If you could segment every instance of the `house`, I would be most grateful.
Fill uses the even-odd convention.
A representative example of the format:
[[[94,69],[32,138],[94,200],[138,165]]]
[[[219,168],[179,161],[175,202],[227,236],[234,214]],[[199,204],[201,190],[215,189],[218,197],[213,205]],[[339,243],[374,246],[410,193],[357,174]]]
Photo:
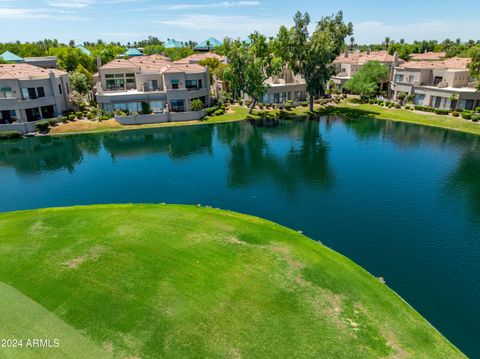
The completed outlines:
[[[363,65],[370,61],[377,61],[391,68],[401,63],[401,61],[396,54],[391,55],[386,51],[347,52],[337,57],[333,64],[334,64],[336,71],[336,75],[331,78],[337,89],[341,90],[344,84],[349,80],[361,69]],[[380,84],[380,91],[387,89],[390,79],[387,79],[385,82]]]
[[[68,73],[55,69],[45,69],[25,63],[18,63],[16,64],[0,64],[0,124],[7,124],[15,122],[29,122],[38,120],[44,118],[51,118],[60,115],[69,109],[69,103],[68,96],[71,88]]]
[[[269,88],[262,98],[261,102],[266,103],[282,103],[288,101],[293,101],[297,102],[306,100],[307,96],[305,79],[301,75],[296,75],[288,68],[284,68],[281,73],[268,79],[266,82],[269,86]]]
[[[152,113],[160,114],[166,112],[182,112],[189,111],[191,100],[198,99],[203,102],[206,106],[210,105],[210,82],[208,68],[195,64],[166,61],[164,56],[156,55],[134,57],[127,59],[117,59],[99,67],[99,81],[96,86],[96,98],[103,110],[110,112],[120,110],[131,113],[142,113],[146,105]]]
[[[449,59],[436,61],[408,61],[394,68],[393,78],[391,82],[391,91],[393,99],[398,100],[401,92],[412,96],[416,105],[430,106],[435,108],[446,109],[472,110],[480,105],[480,92],[477,91],[476,84],[470,74],[468,68],[469,59],[465,58],[453,58]]]
[[[196,46],[195,49],[197,51],[205,51],[207,52],[212,50],[216,47],[221,46],[224,44],[222,42],[212,37],[211,37],[204,41],[203,41]]]

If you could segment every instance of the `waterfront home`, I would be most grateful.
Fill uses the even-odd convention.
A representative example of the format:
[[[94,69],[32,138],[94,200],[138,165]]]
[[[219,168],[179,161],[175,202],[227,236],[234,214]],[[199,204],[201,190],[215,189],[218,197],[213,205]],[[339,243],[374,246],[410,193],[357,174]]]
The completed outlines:
[[[264,103],[283,103],[287,101],[292,101],[297,102],[306,100],[307,95],[306,90],[306,82],[303,76],[294,74],[289,68],[285,67],[279,74],[270,78],[266,81],[269,87],[261,100]]]
[[[342,90],[344,84],[349,80],[361,69],[363,65],[370,61],[377,61],[387,66],[391,69],[395,66],[399,65],[403,61],[398,58],[397,54],[391,55],[386,51],[347,52],[348,51],[338,56],[334,63],[336,74],[331,78],[337,90]],[[390,79],[380,84],[380,91],[387,90]]]
[[[69,103],[68,96],[71,88],[68,73],[55,69],[45,69],[25,63],[17,63],[15,64],[0,64],[0,124],[7,124],[15,122],[29,122],[38,120],[44,118],[51,118],[60,115],[69,109]]]
[[[393,99],[398,100],[401,93],[412,95],[416,105],[430,106],[435,108],[446,109],[472,110],[480,105],[480,92],[477,91],[476,84],[470,74],[468,68],[469,59],[465,58],[453,58],[439,61],[409,61],[401,64],[394,68],[393,78],[391,82],[391,91]]]
[[[148,106],[149,112],[160,114],[166,112],[185,112],[190,110],[191,100],[198,99],[208,107],[210,103],[210,82],[208,68],[197,64],[167,61],[164,56],[156,55],[134,57],[127,59],[117,59],[99,67],[98,82],[95,87],[97,101],[103,110],[110,112],[120,110],[131,113],[143,113]]]

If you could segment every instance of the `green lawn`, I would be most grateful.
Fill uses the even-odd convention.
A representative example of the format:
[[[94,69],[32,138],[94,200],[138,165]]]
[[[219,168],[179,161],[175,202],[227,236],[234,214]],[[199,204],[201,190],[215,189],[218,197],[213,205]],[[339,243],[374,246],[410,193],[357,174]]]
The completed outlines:
[[[424,358],[457,358],[463,355],[389,288],[346,258],[294,231],[261,219],[235,213],[200,207],[171,205],[103,205],[99,206],[48,209],[0,214],[0,323],[0,337],[60,337],[62,351],[48,350],[0,349],[0,357],[24,356],[49,358],[71,356],[97,357],[186,358],[367,358],[387,357]]]
[[[385,119],[437,127],[480,135],[480,122],[467,121],[460,117],[456,118],[451,116],[445,116],[421,112],[402,109],[388,108],[382,106],[367,104],[357,104],[345,101],[336,106],[339,115],[350,114],[348,115],[359,117],[371,117],[381,119]]]

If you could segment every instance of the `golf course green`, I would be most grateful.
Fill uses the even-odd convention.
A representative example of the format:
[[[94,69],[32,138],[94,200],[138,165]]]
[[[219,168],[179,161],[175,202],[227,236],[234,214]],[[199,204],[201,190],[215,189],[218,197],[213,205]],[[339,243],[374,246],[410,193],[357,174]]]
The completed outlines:
[[[412,308],[384,284],[348,259],[297,232],[265,220],[232,212],[203,207],[174,205],[99,205],[93,206],[32,210],[0,214],[0,339],[23,340],[23,347],[0,347],[0,358],[103,358],[370,358],[389,357],[408,358],[455,358],[464,356]],[[33,338],[58,340],[58,347],[43,348],[26,347],[27,340]]]

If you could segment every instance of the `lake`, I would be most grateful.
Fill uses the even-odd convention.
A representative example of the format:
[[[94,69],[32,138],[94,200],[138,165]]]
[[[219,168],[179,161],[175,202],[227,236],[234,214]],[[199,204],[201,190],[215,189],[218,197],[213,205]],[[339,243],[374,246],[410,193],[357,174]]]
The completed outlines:
[[[0,212],[43,207],[104,203],[139,203],[154,202],[202,204],[259,216],[298,230],[347,256],[376,276],[381,277],[439,330],[470,357],[480,358],[480,137],[434,128],[377,120],[349,120],[327,116],[318,121],[264,121],[180,127],[61,137],[40,137],[0,142]]]

